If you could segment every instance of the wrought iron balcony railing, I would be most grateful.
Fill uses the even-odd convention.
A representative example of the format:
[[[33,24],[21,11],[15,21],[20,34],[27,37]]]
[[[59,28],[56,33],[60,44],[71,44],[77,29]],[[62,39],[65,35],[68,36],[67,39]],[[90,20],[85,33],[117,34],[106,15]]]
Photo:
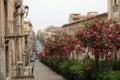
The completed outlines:
[[[24,68],[18,68],[13,70],[12,73],[12,79],[16,79],[14,80],[21,79],[19,80],[26,79],[31,79],[29,80],[34,79],[33,71],[33,67],[26,67]]]

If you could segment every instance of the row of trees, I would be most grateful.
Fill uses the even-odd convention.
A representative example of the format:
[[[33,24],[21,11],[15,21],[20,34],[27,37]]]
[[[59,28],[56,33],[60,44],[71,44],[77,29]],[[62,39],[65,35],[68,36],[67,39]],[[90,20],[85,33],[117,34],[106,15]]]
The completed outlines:
[[[72,35],[68,33],[60,32],[59,35],[56,35],[55,38],[48,38],[47,42],[44,45],[44,52],[45,56],[59,57],[64,58],[68,58],[71,53],[71,52],[76,51],[77,54],[85,53],[85,50],[88,49],[88,54],[89,56],[89,51],[92,52],[95,58],[95,62],[98,67],[99,65],[99,57],[106,59],[107,59],[108,53],[112,53],[110,54],[114,55],[114,59],[117,60],[117,53],[120,48],[120,24],[116,24],[118,23],[115,21],[110,20],[100,19],[95,18],[93,21],[85,22],[85,26],[83,27],[78,28],[75,35]],[[108,58],[111,59],[113,58]]]

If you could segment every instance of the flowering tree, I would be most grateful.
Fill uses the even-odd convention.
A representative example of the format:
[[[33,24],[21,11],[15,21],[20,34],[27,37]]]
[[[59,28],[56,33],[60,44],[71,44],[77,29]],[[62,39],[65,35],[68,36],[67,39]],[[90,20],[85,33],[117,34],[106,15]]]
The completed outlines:
[[[71,54],[70,53],[74,50],[74,46],[73,41],[74,43],[73,38],[73,36],[67,33],[62,33],[60,34],[55,36],[53,40],[53,38],[48,38],[48,39],[44,46],[45,54],[46,56],[50,56],[59,57],[66,58],[69,57],[67,56]]]
[[[70,55],[73,50],[74,50],[78,53],[80,53],[84,52],[87,47],[89,52],[90,50],[93,54],[95,58],[95,61],[97,69],[98,69],[99,63],[99,57],[103,58],[107,58],[109,52],[114,53],[115,57],[117,58],[117,52],[120,48],[120,25],[114,23],[114,25],[113,26],[113,21],[104,19],[98,19],[96,18],[92,21],[87,22],[85,26],[83,27],[85,28],[78,28],[75,36],[71,35],[67,33],[59,33],[59,35],[55,35],[54,38],[48,38],[47,42],[45,42],[44,46],[44,50],[45,56],[52,56],[57,57],[66,58]]]
[[[99,60],[99,56],[106,57],[108,53],[108,52],[112,52],[113,51],[118,50],[120,44],[119,39],[118,33],[119,34],[120,34],[120,30],[116,30],[118,29],[117,28],[119,29],[119,25],[115,27],[116,26],[114,26],[110,28],[111,21],[106,20],[102,19],[98,19],[96,18],[92,21],[87,23],[87,25],[85,25],[85,28],[81,28],[81,30],[79,30],[76,34],[76,36],[80,42],[81,42],[83,46],[87,48],[88,46],[89,50],[90,50],[94,53],[96,65],[98,70],[99,63],[98,65]]]

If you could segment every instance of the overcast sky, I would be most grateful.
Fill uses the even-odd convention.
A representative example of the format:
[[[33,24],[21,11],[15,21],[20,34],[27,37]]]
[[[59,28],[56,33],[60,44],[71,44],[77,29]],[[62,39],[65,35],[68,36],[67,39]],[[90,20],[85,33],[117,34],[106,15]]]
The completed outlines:
[[[108,12],[107,11],[107,1],[109,0],[23,0],[25,5],[28,5],[30,9],[29,10],[29,14],[27,18],[26,19],[26,20],[30,20],[32,22],[34,31],[36,32],[40,29],[46,28],[47,27],[51,25],[60,26],[61,26],[66,23],[68,23],[68,18],[70,13],[80,13],[84,15],[88,12],[91,11],[96,11],[100,13]]]

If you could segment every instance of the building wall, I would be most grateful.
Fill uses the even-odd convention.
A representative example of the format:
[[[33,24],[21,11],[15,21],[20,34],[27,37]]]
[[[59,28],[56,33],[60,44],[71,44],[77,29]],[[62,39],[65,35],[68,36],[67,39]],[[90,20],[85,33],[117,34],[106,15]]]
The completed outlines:
[[[75,34],[76,33],[76,29],[80,27],[84,27],[84,24],[86,21],[90,21],[94,19],[95,18],[103,18],[107,19],[108,17],[107,13],[102,13],[104,14],[101,14],[91,17],[81,20],[74,22],[66,24],[62,26],[65,32],[72,34]]]
[[[70,23],[81,20],[87,17],[87,15],[82,15],[78,13],[77,14],[73,13],[75,14],[70,14],[69,16],[68,23]]]
[[[21,37],[19,37],[22,33],[23,31],[22,30],[23,20],[22,15],[18,15],[14,16],[14,12],[16,12],[16,11],[20,14],[22,10],[22,8],[21,6],[18,10],[15,5],[16,4],[15,1],[17,0],[0,0],[0,80],[5,80],[11,77],[12,76],[12,72],[13,68],[16,68],[17,64],[17,62],[21,60],[22,62],[22,55],[24,50],[22,46],[25,43],[23,42]],[[2,79],[1,77],[2,75]]]
[[[108,19],[113,19],[120,20],[120,0],[108,0]]]
[[[15,60],[15,52],[14,45],[15,47],[14,41],[16,40],[12,39],[7,39],[6,37],[5,41],[9,43],[5,44],[8,46],[8,50],[6,50],[6,57],[7,57],[6,61],[7,65],[6,64],[7,72],[7,77],[10,77],[12,72],[11,71],[15,66],[15,62],[14,64]],[[15,28],[14,23],[14,19],[13,14],[14,10],[14,6],[11,5],[14,5],[14,0],[9,0],[9,2],[7,2],[7,13],[6,20],[5,21],[7,25],[6,24],[5,32],[6,32],[5,36],[12,36],[14,33],[14,26]]]
[[[33,32],[32,27],[33,27],[31,22],[29,21],[24,21],[23,31],[25,35],[26,33],[28,35],[27,38],[27,42],[25,46],[24,44],[24,47],[26,50],[25,54],[28,59],[28,62],[30,62],[33,50]],[[25,43],[25,38],[24,41]],[[27,63],[27,62],[26,61],[26,63]]]
[[[119,22],[117,23],[120,23],[120,0],[108,0],[108,19],[118,20]],[[120,51],[119,49],[117,56],[120,61]]]
[[[100,18],[107,19],[108,17],[107,13],[102,13],[104,14],[95,15],[97,16],[92,16],[86,19],[81,20],[71,23],[66,24],[62,26],[65,32],[69,33],[70,34],[75,35],[77,28],[84,28],[85,26],[85,22],[87,21],[88,22],[94,19],[95,18]],[[78,55],[75,51],[73,51],[70,56],[70,58],[73,58],[81,60],[86,56],[86,53]],[[93,56],[90,52],[89,54],[91,55],[89,55],[92,59],[93,57]]]
[[[32,25],[30,21],[24,21],[24,32],[30,36],[32,36]]]
[[[5,33],[4,32],[5,28],[4,30],[5,26],[4,23],[5,25],[5,21],[4,8],[4,0],[0,0],[0,79],[5,80],[6,80],[6,71],[5,66],[6,62],[5,53],[4,40],[5,42],[4,37]]]

